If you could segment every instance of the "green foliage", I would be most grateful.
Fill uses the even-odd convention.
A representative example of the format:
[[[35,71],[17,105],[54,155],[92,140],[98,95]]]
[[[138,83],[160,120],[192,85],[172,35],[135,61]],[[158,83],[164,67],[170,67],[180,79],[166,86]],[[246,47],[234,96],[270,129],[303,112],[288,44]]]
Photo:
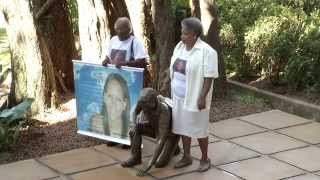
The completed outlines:
[[[1,85],[6,78],[9,73],[10,63],[10,56],[9,49],[8,45],[7,38],[6,30],[4,28],[0,28],[0,83]]]
[[[6,29],[2,28],[0,28],[0,43],[3,43],[6,38],[7,40],[6,36],[7,37],[6,33]]]
[[[11,145],[16,143],[18,139],[21,127],[23,122],[23,118],[26,112],[30,107],[34,99],[26,99],[21,103],[14,107],[10,109],[6,109],[0,112],[0,152],[4,152],[8,150],[10,146]]]
[[[176,0],[172,1],[172,8],[175,19],[175,39],[176,37],[175,41],[177,44],[180,40],[181,30],[181,26],[180,24],[183,19],[191,16],[191,11],[189,5],[189,1],[187,0]]]
[[[2,84],[6,79],[9,74],[10,71],[9,68],[3,68],[3,67],[0,63],[0,84]]]
[[[224,57],[226,69],[226,73],[229,74],[233,72],[238,72],[242,70],[243,69],[239,67],[241,63],[237,63],[237,61],[236,57],[238,57],[239,60],[242,57],[236,56],[242,53],[238,51],[239,49],[237,46],[238,39],[234,29],[233,28],[232,24],[228,23],[226,23],[222,25],[220,33],[221,41],[222,42],[224,47],[223,51],[224,53]]]
[[[303,10],[306,14],[310,15],[313,11],[318,10],[320,9],[320,1],[318,0],[278,0],[279,3],[285,6],[287,6],[291,7],[295,9],[299,9]]]
[[[319,49],[320,45],[320,10],[319,10],[312,13],[306,20],[307,24],[305,28],[303,33],[301,34],[299,43],[296,52],[295,56],[290,57],[286,71],[286,78],[291,88],[295,89],[299,89],[308,88],[320,92],[320,53]]]
[[[249,93],[240,89],[236,88],[237,89],[231,89],[229,93],[230,93],[232,99],[234,99],[248,105],[253,104],[262,106],[269,105],[270,105],[270,101],[267,99],[263,97],[258,96],[251,93]]]
[[[319,41],[320,1],[318,0],[217,0],[220,10],[220,20],[221,24],[220,31],[227,73],[236,73],[238,77],[258,76],[269,77],[274,84],[284,83],[296,90],[305,88],[320,91],[320,70]]]
[[[189,5],[189,0],[173,0],[173,4],[177,6],[181,6],[185,7]]]
[[[246,56],[245,51],[245,41],[244,37],[247,30],[250,26],[254,25],[255,21],[262,16],[272,15],[279,11],[281,7],[273,2],[273,0],[263,0],[259,1],[257,0],[253,1],[249,0],[217,0],[220,12],[220,17],[221,27],[220,34],[224,51],[223,51],[227,68],[227,72],[237,72],[241,76],[250,76],[250,64]]]
[[[265,76],[269,78],[275,83],[279,83],[280,79],[280,75],[283,74],[288,61],[288,58],[296,54],[295,53],[301,32],[304,27],[303,22],[304,18],[303,13],[298,14],[297,12],[293,12],[290,8],[285,8],[276,16],[264,16],[257,20],[254,26],[248,29],[245,38],[245,42],[246,48],[245,52],[250,61],[251,68],[256,72],[262,72]]]
[[[79,35],[78,22],[79,18],[78,17],[78,12],[77,1],[75,0],[67,0],[67,4],[68,12],[71,24],[72,24],[73,32],[74,34]]]

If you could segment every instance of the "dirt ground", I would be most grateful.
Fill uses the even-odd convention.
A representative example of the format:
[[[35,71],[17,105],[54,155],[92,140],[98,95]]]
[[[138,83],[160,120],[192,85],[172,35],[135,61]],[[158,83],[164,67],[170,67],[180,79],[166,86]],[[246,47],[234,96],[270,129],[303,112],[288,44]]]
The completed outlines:
[[[66,151],[77,148],[93,146],[104,143],[104,141],[98,139],[77,134],[75,115],[75,101],[71,100],[60,109],[61,112],[47,112],[45,118],[48,123],[42,122],[36,122],[29,129],[22,132],[20,140],[13,148],[11,152],[12,154],[11,158],[6,161],[0,162],[1,164],[33,158],[36,158],[47,155]],[[210,121],[217,121],[250,114],[260,112],[266,111],[270,109],[269,105],[262,103],[259,101],[251,103],[244,102],[236,97],[242,95],[227,95],[226,98],[214,100],[212,106],[210,116]]]

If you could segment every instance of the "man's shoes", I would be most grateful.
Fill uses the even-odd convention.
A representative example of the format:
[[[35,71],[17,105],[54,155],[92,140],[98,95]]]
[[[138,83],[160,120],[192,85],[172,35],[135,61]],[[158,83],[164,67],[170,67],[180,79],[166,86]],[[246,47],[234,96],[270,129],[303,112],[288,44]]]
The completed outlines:
[[[141,164],[142,160],[141,162],[141,158],[132,158],[128,159],[128,160],[121,163],[121,166],[126,168],[127,167],[131,167],[136,165]]]
[[[182,168],[192,164],[192,158],[190,157],[185,157],[185,156],[175,164],[174,167],[174,168],[178,169],[176,168]]]
[[[208,170],[208,168],[209,170],[211,166],[211,162],[209,158],[206,160],[200,160],[200,164],[197,170],[199,172],[204,172]]]

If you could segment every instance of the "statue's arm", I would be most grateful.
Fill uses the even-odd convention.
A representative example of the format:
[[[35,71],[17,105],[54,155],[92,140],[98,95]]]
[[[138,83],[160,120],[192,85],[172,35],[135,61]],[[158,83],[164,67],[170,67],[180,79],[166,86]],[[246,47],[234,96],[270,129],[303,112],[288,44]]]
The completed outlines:
[[[137,175],[140,176],[144,176],[151,168],[156,162],[161,153],[168,136],[167,134],[166,136],[165,136],[161,138],[157,141],[157,146],[152,157],[149,161],[147,165],[147,166],[142,169],[138,171]]]
[[[151,166],[155,163],[162,151],[165,143],[167,141],[170,129],[170,119],[169,115],[170,115],[167,110],[160,112],[160,116],[158,122],[159,136],[157,139],[157,146],[154,152],[154,154],[152,158],[149,162],[150,167]]]
[[[156,162],[162,151],[167,140],[169,136],[170,126],[170,113],[166,110],[165,112],[159,113],[161,114],[159,120],[159,136],[157,139],[157,145],[154,152],[152,157],[145,168],[140,170],[137,175],[140,176],[144,176],[151,168]]]
[[[137,124],[137,117],[140,113],[142,110],[140,102],[138,100],[137,106],[136,104],[135,110],[133,116],[133,120],[134,124]]]

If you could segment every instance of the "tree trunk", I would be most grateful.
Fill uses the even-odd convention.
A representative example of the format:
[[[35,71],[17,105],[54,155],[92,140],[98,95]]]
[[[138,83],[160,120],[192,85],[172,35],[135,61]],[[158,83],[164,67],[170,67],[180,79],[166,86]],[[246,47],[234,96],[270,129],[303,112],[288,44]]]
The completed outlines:
[[[154,78],[156,85],[156,89],[160,90],[160,93],[166,96],[170,96],[170,84],[167,78],[168,73],[168,68],[170,64],[170,59],[172,55],[175,45],[175,41],[174,43],[175,37],[174,31],[175,19],[171,7],[172,5],[170,0],[152,0],[152,15],[154,26],[154,36],[156,43],[156,48],[157,56],[156,65],[157,69],[155,69],[156,75]]]
[[[107,17],[109,21],[109,28],[112,35],[114,35],[116,34],[114,28],[115,21],[120,17],[126,17],[130,18],[129,15],[127,7],[125,0],[104,0],[105,7],[107,12]]]
[[[56,105],[56,89],[54,73],[49,51],[47,47],[44,39],[38,31],[35,25],[30,6],[30,2],[27,0],[0,0],[1,7],[6,21],[6,28],[10,47],[12,71],[12,88],[10,96],[11,104],[15,104],[22,101],[25,98],[34,98],[35,100],[31,107],[31,113],[34,114],[41,112],[47,107],[51,107]]]
[[[148,22],[146,21],[148,18],[147,4],[146,4],[145,0],[138,0],[134,1],[130,0],[125,0],[128,8],[129,16],[130,14],[130,19],[132,23],[134,34],[139,40],[141,40],[145,48],[149,53],[150,47],[150,26],[146,26]]]
[[[200,8],[200,18],[203,26],[204,34],[204,40],[217,51],[218,55],[218,60],[219,78],[214,81],[214,86],[213,97],[222,97],[225,95],[226,89],[226,77],[225,70],[224,61],[222,53],[222,47],[220,42],[218,24],[219,24],[218,17],[218,8],[216,3],[215,0],[199,0],[199,2],[196,2],[196,0],[191,0],[194,7],[196,9],[197,7]],[[201,4],[199,5],[201,6],[197,6],[197,3]],[[199,10],[195,10],[196,12]]]
[[[105,59],[106,55],[106,47],[111,37],[111,35],[115,35],[114,26],[115,21],[119,17],[129,17],[129,15],[126,4],[123,0],[77,0],[79,16],[79,31],[80,41],[82,52],[81,56],[83,61],[96,63],[100,64]]]
[[[72,58],[76,56],[75,44],[71,25],[69,21],[68,14],[67,4],[66,0],[49,0],[45,1],[33,0],[33,11],[35,15],[37,27],[39,31],[44,38],[49,50],[52,62],[54,67],[54,71],[56,78],[56,84],[60,92],[64,92],[69,90],[73,90],[74,86],[73,81],[73,73]],[[44,8],[47,7],[47,9]]]
[[[191,10],[191,16],[196,17],[198,17],[200,20],[201,16],[200,8],[200,4],[199,0],[190,0],[189,3]]]
[[[77,0],[79,16],[79,33],[82,52],[81,56],[83,61],[96,63],[101,64],[102,60],[106,57],[106,46],[110,39],[110,30],[109,21],[107,16],[110,12],[106,10],[106,6],[109,1],[97,0]]]

